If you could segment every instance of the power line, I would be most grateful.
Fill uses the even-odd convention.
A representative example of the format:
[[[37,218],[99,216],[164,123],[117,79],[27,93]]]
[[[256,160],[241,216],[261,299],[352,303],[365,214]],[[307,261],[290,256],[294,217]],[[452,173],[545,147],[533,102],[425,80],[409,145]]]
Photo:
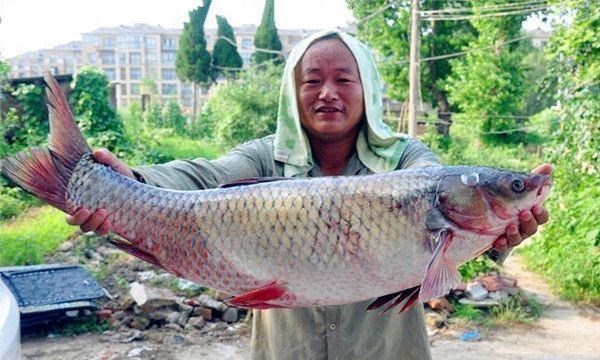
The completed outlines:
[[[535,7],[525,10],[521,10],[501,12],[488,14],[475,14],[471,15],[451,16],[430,16],[426,18],[429,20],[446,20],[451,21],[466,20],[483,18],[490,17],[498,17],[514,15],[530,13],[547,9],[549,7],[546,5],[543,6]]]
[[[511,3],[494,5],[475,7],[447,8],[443,9],[431,10],[425,10],[420,12],[423,17],[427,17],[431,15],[440,15],[456,13],[483,12],[489,11],[508,10],[524,9],[528,7],[537,6],[537,5],[546,4],[546,0],[531,0],[531,1]]]

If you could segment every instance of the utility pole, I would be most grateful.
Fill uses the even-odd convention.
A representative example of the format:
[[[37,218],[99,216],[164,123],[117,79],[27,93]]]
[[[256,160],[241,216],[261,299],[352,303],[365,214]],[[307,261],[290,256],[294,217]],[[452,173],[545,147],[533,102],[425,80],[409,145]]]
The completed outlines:
[[[420,9],[419,4],[419,0],[412,0],[411,5],[411,20],[410,49],[409,78],[409,99],[408,122],[408,134],[413,137],[416,137],[417,133],[417,116],[420,105],[420,67],[419,63],[420,53],[420,17],[419,13]]]

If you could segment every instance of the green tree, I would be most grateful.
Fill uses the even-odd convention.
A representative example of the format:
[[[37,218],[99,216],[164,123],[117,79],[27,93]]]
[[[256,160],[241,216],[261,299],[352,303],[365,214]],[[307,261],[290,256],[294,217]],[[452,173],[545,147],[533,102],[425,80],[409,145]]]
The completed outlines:
[[[391,4],[382,12],[359,23],[358,28],[358,36],[375,49],[379,57],[379,67],[383,78],[386,84],[387,95],[392,99],[406,101],[408,96],[408,74],[410,2],[400,2],[396,4]],[[467,20],[461,21],[421,21],[421,57],[431,57],[458,52],[475,37],[475,31]],[[440,134],[448,135],[449,125],[452,121],[451,114],[452,109],[445,86],[447,79],[452,72],[448,58],[421,63],[421,86],[423,101],[433,103],[437,105],[439,123],[437,129]],[[346,0],[356,19],[362,19],[380,10],[388,4],[388,0],[374,0],[368,1]],[[462,7],[469,6],[468,2],[458,2],[454,0],[424,0],[421,6],[423,10],[430,10],[448,7]]]
[[[196,112],[196,100],[197,86],[210,83],[214,79],[214,75],[211,65],[211,55],[206,49],[206,42],[203,28],[211,4],[211,0],[204,0],[203,5],[189,12],[190,21],[184,23],[183,31],[179,41],[179,46],[176,57],[176,71],[180,80],[193,82],[193,102],[192,106],[194,115]]]
[[[110,104],[108,92],[109,83],[106,77],[100,70],[90,67],[84,67],[76,73],[72,85],[72,90],[70,99],[78,124],[88,139],[92,147],[106,147],[112,150],[127,146],[125,140],[123,123]]]
[[[465,58],[457,59],[452,61],[453,73],[445,86],[453,102],[458,105],[465,116],[465,121],[475,127],[479,126],[483,140],[496,140],[505,141],[515,139],[519,133],[513,132],[502,132],[517,127],[518,123],[513,116],[518,115],[523,105],[524,93],[526,86],[524,58],[527,54],[528,45],[523,46],[520,42],[508,42],[522,36],[521,27],[526,15],[514,15],[512,16],[474,18],[471,22],[479,34],[477,39],[471,42],[468,48],[469,52]],[[475,8],[493,4],[497,1],[482,0],[472,2]]]
[[[278,35],[275,23],[274,10],[274,0],[266,0],[262,16],[261,23],[257,29],[254,39],[254,45],[256,49],[253,55],[253,61],[258,64],[268,61],[272,61],[280,63],[284,60],[280,52],[282,49],[282,45]]]
[[[279,90],[282,69],[281,65],[267,64],[261,68],[254,67],[242,72],[239,77],[225,84],[221,84],[208,100],[194,126],[197,136],[214,137],[225,145],[232,146],[248,140],[270,134],[275,131]]]
[[[146,109],[144,113],[144,120],[149,126],[156,128],[162,128],[165,124],[161,105],[155,103],[151,103]]]
[[[173,129],[176,134],[181,135],[184,133],[186,122],[186,117],[182,114],[181,109],[176,100],[170,99],[168,102],[163,114],[164,124],[165,127]]]
[[[218,38],[214,46],[212,60],[216,72],[227,76],[235,73],[235,70],[228,70],[220,69],[220,67],[238,69],[242,68],[243,62],[237,50],[233,29],[224,17],[220,16],[216,16],[218,27],[217,34]]]

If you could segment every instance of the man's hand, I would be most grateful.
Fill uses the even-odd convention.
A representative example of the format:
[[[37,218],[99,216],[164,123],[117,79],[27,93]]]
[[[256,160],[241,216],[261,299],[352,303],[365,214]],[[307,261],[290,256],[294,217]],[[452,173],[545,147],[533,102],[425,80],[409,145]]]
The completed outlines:
[[[541,205],[535,205],[532,209],[522,211],[519,215],[519,225],[511,224],[507,226],[505,234],[500,236],[493,244],[493,248],[499,251],[504,251],[515,246],[519,245],[522,241],[536,233],[539,225],[546,223],[549,219],[549,215],[546,209]],[[531,172],[546,175],[551,175],[553,168],[551,164],[544,164],[536,168]]]
[[[107,212],[103,209],[99,209],[93,213],[87,209],[81,208],[72,215],[66,215],[66,222],[71,225],[80,226],[81,231],[86,232],[93,231],[100,235],[106,235],[111,229],[111,224],[109,219],[107,219]],[[107,149],[94,150],[93,155],[97,162],[108,166],[125,176],[135,179],[133,172],[130,168]]]

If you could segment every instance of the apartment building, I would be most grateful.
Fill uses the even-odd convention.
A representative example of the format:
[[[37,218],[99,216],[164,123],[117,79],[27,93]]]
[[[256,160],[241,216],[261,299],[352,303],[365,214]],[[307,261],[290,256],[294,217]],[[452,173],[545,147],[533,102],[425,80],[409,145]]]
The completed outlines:
[[[178,45],[182,30],[144,24],[135,24],[131,26],[103,27],[82,35],[82,39],[52,48],[29,52],[9,59],[12,68],[11,78],[20,78],[41,76],[43,69],[49,69],[54,75],[72,74],[85,65],[92,65],[102,70],[112,85],[116,87],[117,107],[127,106],[131,101],[140,101],[142,92],[147,92],[146,88],[154,87],[157,94],[163,102],[173,99],[179,102],[184,110],[190,111],[193,103],[193,89],[190,83],[180,81],[176,76],[175,62]],[[256,26],[252,25],[245,25],[234,29],[238,51],[244,62],[244,67],[249,64],[254,48],[253,44]],[[317,30],[282,29],[278,31],[283,47],[285,57],[295,44]],[[207,49],[211,51],[217,39],[217,29],[205,29],[205,37],[207,41]],[[197,96],[199,104],[207,94],[198,92]]]

